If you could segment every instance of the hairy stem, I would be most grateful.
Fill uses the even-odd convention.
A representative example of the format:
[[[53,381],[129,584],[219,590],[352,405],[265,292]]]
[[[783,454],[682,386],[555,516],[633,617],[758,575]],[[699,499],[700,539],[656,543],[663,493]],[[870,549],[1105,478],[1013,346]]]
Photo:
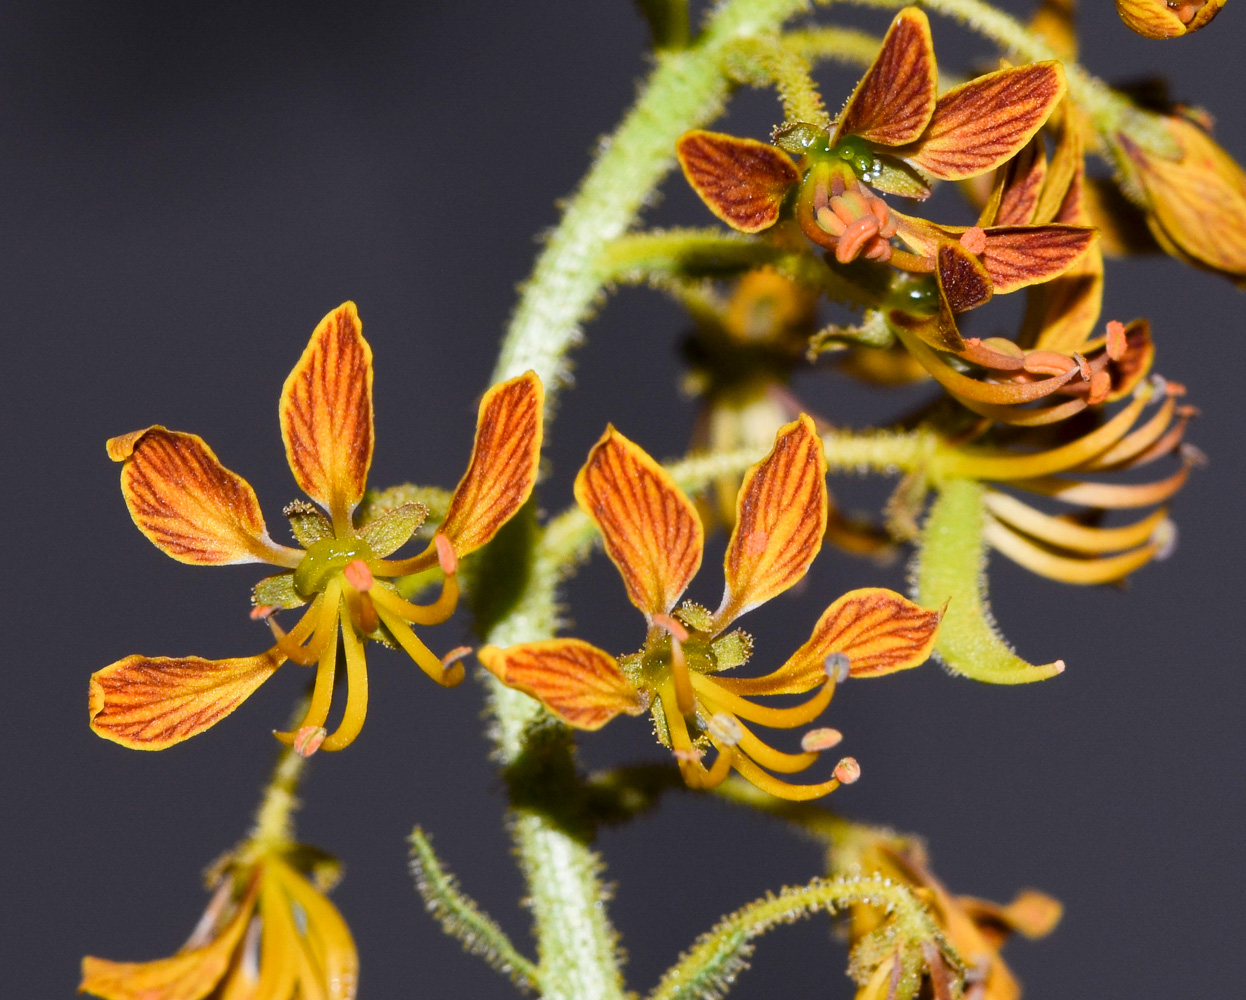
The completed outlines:
[[[551,405],[568,374],[567,355],[602,286],[595,265],[604,245],[627,230],[672,163],[675,142],[683,131],[709,123],[722,109],[731,87],[723,71],[723,50],[743,38],[775,32],[787,18],[808,7],[808,0],[728,0],[715,10],[703,33],[691,47],[658,52],[655,68],[628,115],[602,146],[601,153],[567,206],[526,284],[504,340],[494,374],[495,382],[532,368],[542,379]],[[624,993],[615,936],[603,904],[608,895],[600,878],[600,862],[587,844],[559,826],[549,813],[526,805],[515,809],[512,825],[516,848],[528,885],[536,928],[542,996],[564,1000],[622,1000]],[[553,635],[559,568],[537,558],[529,570],[522,595],[483,639],[502,646]],[[491,681],[490,709],[493,717],[497,756],[504,765],[512,765],[524,750],[526,730],[541,719],[542,710],[536,701]]]
[[[294,842],[293,815],[299,804],[296,794],[298,785],[305,767],[306,759],[289,747],[283,747],[263,796],[247,841],[248,848],[258,853],[287,847]],[[303,717],[301,709],[296,716]]]

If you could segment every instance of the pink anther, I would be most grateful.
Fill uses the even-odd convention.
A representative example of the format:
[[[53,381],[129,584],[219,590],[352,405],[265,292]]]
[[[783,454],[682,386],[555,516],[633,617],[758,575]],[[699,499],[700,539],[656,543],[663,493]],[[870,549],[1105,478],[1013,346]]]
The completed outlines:
[[[446,668],[461,660],[472,653],[473,649],[469,646],[458,646],[446,653],[441,659],[442,667]]]
[[[304,726],[297,731],[292,745],[295,752],[300,756],[306,758],[314,754],[320,747],[327,736],[327,730],[321,726]]]
[[[256,621],[269,619],[278,609],[277,606],[260,604],[254,607],[250,612],[250,619]]]
[[[839,761],[832,775],[843,784],[852,784],[859,780],[861,773],[860,765],[854,757],[845,757]]]
[[[343,570],[343,575],[350,586],[361,593],[365,593],[371,589],[374,583],[374,577],[366,562],[356,559],[347,564]]]
[[[813,729],[807,732],[801,738],[801,749],[806,752],[822,752],[839,744],[843,739],[843,734],[838,730],[829,727]]]
[[[434,536],[434,541],[436,548],[440,567],[447,576],[457,572],[458,564],[458,558],[452,543],[444,534],[439,533]]]
[[[685,626],[676,619],[671,616],[659,613],[652,615],[652,623],[664,629],[680,642],[685,642],[689,639],[689,634]]]
[[[1127,345],[1126,327],[1120,321],[1112,320],[1107,323],[1106,332],[1106,351],[1109,358],[1114,361],[1118,361],[1126,354]]]
[[[835,250],[836,260],[844,264],[851,262],[859,255],[869,241],[878,235],[880,228],[878,220],[872,214],[858,218],[847,227],[841,236]]]

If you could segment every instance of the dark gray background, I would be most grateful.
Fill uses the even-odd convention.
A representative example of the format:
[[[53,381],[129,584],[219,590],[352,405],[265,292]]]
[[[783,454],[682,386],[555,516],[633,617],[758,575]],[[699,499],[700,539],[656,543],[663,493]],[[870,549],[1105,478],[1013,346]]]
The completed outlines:
[[[347,297],[357,299],[377,360],[375,485],[410,479],[452,486],[467,459],[475,402],[538,233],[586,167],[592,143],[618,119],[644,66],[645,30],[627,3],[187,4],[25,1],[0,5],[0,284],[9,324],[5,350],[7,641],[0,744],[4,807],[0,942],[7,996],[68,997],[83,953],[133,960],[171,953],[190,929],[204,900],[197,872],[243,832],[301,674],[284,671],[213,732],[159,755],[123,751],[86,729],[87,674],[130,652],[237,656],[264,647],[264,631],[246,618],[254,569],[197,570],[166,559],[131,527],[103,439],[156,421],[199,433],[255,486],[275,531],[295,488],[285,467],[275,412],[280,386],[317,319]],[[1106,317],[1153,319],[1163,373],[1187,383],[1204,415],[1190,435],[1213,457],[1173,505],[1182,543],[1173,560],[1139,573],[1126,592],[1058,587],[996,560],[995,612],[1023,654],[1070,663],[1061,679],[1019,690],[984,687],[929,668],[844,689],[829,716],[864,767],[862,783],[833,797],[844,813],[927,835],[937,870],[955,890],[998,898],[1034,884],[1066,901],[1067,919],[1047,942],[1013,944],[1006,953],[1034,997],[1220,996],[1238,986],[1242,934],[1241,671],[1241,296],[1225,281],[1158,259],[1111,266]],[[405,833],[422,822],[469,890],[527,946],[527,922],[502,827],[503,799],[481,737],[479,685],[439,691],[404,658],[381,649],[371,656],[373,704],[363,736],[349,752],[315,759],[299,831],[344,859],[348,876],[334,897],[358,936],[364,997],[508,997],[510,988],[433,927],[405,877]],[[817,872],[817,851],[768,822],[679,795],[650,817],[603,837],[634,988],[643,989],[724,910]],[[675,393],[680,315],[653,293],[629,289],[610,302],[576,356],[578,379],[552,435],[546,507],[569,503],[571,475],[608,419],[661,456],[681,451],[694,407]],[[1099,0],[1086,11],[1085,61],[1119,78],[1166,71],[1179,96],[1207,104],[1228,150],[1246,157],[1246,117],[1239,103],[1243,21],[1233,5],[1201,35],[1167,44],[1135,39]],[[767,939],[735,996],[850,995],[842,949],[816,920]],[[800,594],[752,617],[762,664],[779,662],[843,588],[903,578],[828,550]],[[598,556],[577,585],[572,610],[584,637],[623,651],[639,643],[638,623],[607,563]],[[813,406],[850,424],[880,411],[873,396],[821,374],[799,383]],[[591,764],[658,756],[644,723],[623,721],[585,742]],[[761,136],[778,115],[770,95],[742,95],[731,126]],[[989,50],[938,19],[934,35],[945,65]],[[654,219],[704,224],[710,219],[675,182]],[[713,556],[692,594],[712,601],[720,584]],[[855,74],[825,73],[829,104],[842,100]],[[453,626],[432,634],[439,649],[459,641]],[[881,31],[887,15],[851,14]]]

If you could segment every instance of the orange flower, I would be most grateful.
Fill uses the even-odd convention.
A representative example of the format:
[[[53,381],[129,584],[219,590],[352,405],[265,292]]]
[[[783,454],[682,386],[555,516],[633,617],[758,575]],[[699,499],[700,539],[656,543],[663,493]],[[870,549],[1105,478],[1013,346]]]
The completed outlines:
[[[1032,939],[1049,935],[1063,915],[1060,902],[1037,890],[1022,890],[1010,904],[1002,905],[972,897],[954,896],[930,872],[924,850],[918,841],[882,831],[871,831],[868,846],[852,859],[864,870],[878,873],[910,886],[928,903],[929,911],[956,953],[968,966],[963,972],[965,1000],[1020,1000],[1020,985],[998,953],[1013,931]],[[895,985],[905,970],[902,956],[894,950],[877,964],[856,994],[857,1000],[877,1000],[896,995]],[[876,908],[864,905],[853,908],[849,937],[858,952],[872,951],[870,938],[885,927],[885,916]],[[929,980],[934,997],[950,997],[947,967],[936,948],[923,949],[922,975]],[[841,874],[857,870],[838,865],[835,869]]]
[[[787,729],[811,723],[829,703],[837,681],[849,676],[876,676],[919,665],[930,654],[940,616],[884,589],[855,590],[835,601],[820,618],[810,638],[779,670],[755,679],[719,675],[748,661],[753,641],[741,630],[726,631],[738,617],[788,589],[803,577],[820,548],[827,517],[826,468],[822,444],[808,415],[779,430],[772,452],[748,471],[738,496],[735,524],[724,561],[726,588],[717,612],[688,602],[673,610],[701,564],[703,529],[692,502],[649,455],[611,427],[592,450],[574,486],[578,502],[600,529],[606,552],[619,570],[632,603],[644,614],[648,629],[643,650],[618,659],[579,639],[567,638],[480,650],[480,661],[503,682],[540,700],[553,715],[573,727],[597,730],[617,715],[651,711],[660,741],[672,749],[689,787],[713,787],[734,769],[763,791],[800,801],[824,795],[859,773],[850,757],[841,761],[832,778],[817,785],[791,785],[767,772],[801,772],[841,738],[835,730],[815,729],[805,734],[800,754],[781,753],[756,737],[746,722]],[[752,696],[803,694],[817,692],[802,704],[780,708],[759,705]],[[712,746],[718,754],[708,769],[700,760]]]
[[[462,680],[461,650],[443,661],[428,650],[409,626],[443,622],[457,607],[457,559],[486,544],[530,496],[536,474],[542,431],[543,387],[531,372],[491,388],[481,403],[473,455],[433,542],[419,555],[397,561],[386,558],[407,542],[428,513],[421,504],[407,504],[358,526],[352,515],[363,496],[373,448],[372,359],[354,304],[347,302],[324,318],[285,384],[279,409],[288,462],[300,487],[317,503],[297,501],[285,509],[302,550],[277,544],[269,536],[255,494],[247,482],[223,466],[200,437],[155,426],[108,441],[109,456],[122,464],[122,491],[136,525],[161,550],[179,561],[203,566],[265,561],[286,571],[257,585],[254,617],[267,619],[277,643],[256,656],[213,661],[195,657],[129,656],[91,675],[90,727],[102,737],[135,749],[162,749],[204,731],[234,710],[287,659],[318,669],[308,714],[295,732],[276,734],[303,753],[344,748],[356,738],[365,720],[368,687],[363,645],[370,638],[401,647],[438,683],[451,687]],[[440,598],[426,607],[402,599],[391,579],[439,566],[445,574]],[[324,732],[336,674],[339,623],[349,690],[343,721],[331,736]],[[276,609],[309,605],[299,622],[287,634],[271,618]]]
[[[1240,281],[1246,277],[1246,174],[1239,165],[1203,128],[1186,118],[1171,115],[1162,120],[1182,152],[1178,159],[1167,159],[1150,153],[1122,133],[1115,138],[1117,161],[1144,198],[1148,225],[1156,239],[1168,253],[1199,266],[1218,271]]]
[[[329,885],[315,885],[293,868],[289,858],[272,851],[247,864],[236,863],[223,873],[209,906],[186,944],[170,958],[141,963],[117,962],[89,956],[83,959],[80,991],[109,1000],[199,1000],[210,995],[225,1000],[292,1000],[316,997],[325,1000],[351,1000],[357,995],[358,959],[352,936],[342,916],[323,893]]]
[[[924,232],[922,223],[894,211],[871,190],[921,199],[929,196],[928,180],[961,180],[981,175],[1004,164],[1026,146],[1065,95],[1065,79],[1059,62],[1045,62],[1004,68],[937,95],[938,75],[926,14],[913,6],[897,14],[873,63],[859,83],[830,133],[803,123],[790,123],[778,136],[779,148],[752,140],[699,130],[684,134],[676,148],[687,181],[717,217],[742,232],[757,233],[774,225],[782,217],[789,191],[800,184],[794,203],[795,219],[809,239],[831,251],[841,265],[863,257],[919,273],[930,273],[958,263],[935,251],[942,242],[965,248],[986,289],[984,295],[951,298],[958,312],[990,297],[993,282],[1000,293],[1044,280],[1071,266],[1090,244],[1090,230],[1060,224],[1012,225],[985,231],[977,228],[969,241],[941,233],[933,240],[910,240],[910,231]],[[915,253],[896,250],[890,242],[896,235],[910,243]]]
[[[1117,12],[1128,27],[1139,34],[1155,39],[1178,37],[1198,30],[1211,22],[1224,6],[1225,0],[1116,0]]]

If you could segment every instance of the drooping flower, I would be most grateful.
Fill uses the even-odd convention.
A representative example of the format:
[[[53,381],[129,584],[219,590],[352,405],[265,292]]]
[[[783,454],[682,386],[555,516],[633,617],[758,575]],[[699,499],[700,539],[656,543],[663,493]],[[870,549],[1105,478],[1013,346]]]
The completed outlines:
[[[1185,117],[1170,114],[1162,120],[1182,154],[1173,160],[1151,153],[1122,132],[1114,138],[1116,160],[1145,201],[1148,226],[1164,250],[1178,258],[1224,274],[1238,281],[1246,279],[1246,175],[1239,164],[1199,125]]]
[[[1003,293],[1046,279],[1068,268],[1085,252],[1093,235],[1087,228],[1052,222],[975,230],[972,240],[938,239],[935,246],[909,241],[909,230],[921,230],[920,221],[894,211],[873,190],[919,199],[930,196],[930,180],[964,180],[995,170],[1026,146],[1065,95],[1064,71],[1056,61],[1000,69],[937,96],[937,70],[927,17],[916,7],[903,9],[894,20],[879,52],[830,132],[802,123],[790,123],[777,135],[778,146],[699,129],[683,135],[676,148],[686,178],[713,213],[733,228],[751,234],[774,226],[790,210],[806,235],[843,265],[861,257],[922,274],[949,272],[943,283],[952,288],[965,265],[981,273],[989,297],[991,288]],[[944,243],[963,249],[970,263],[936,252]],[[986,298],[952,295],[953,304],[970,308]],[[899,251],[890,241],[897,236],[910,243],[910,251]],[[798,190],[789,208],[789,191]]]
[[[247,861],[237,860],[216,874],[215,892],[200,921],[183,947],[171,957],[147,962],[118,962],[89,956],[83,959],[79,991],[108,1000],[200,1000],[209,996],[227,1000],[353,1000],[357,993],[358,957],[350,930],[338,911],[324,894],[335,880],[329,866],[317,866],[310,880],[294,867],[298,848],[288,853],[269,851]]]
[[[753,642],[742,630],[727,630],[741,615],[785,591],[803,577],[820,548],[827,515],[826,467],[822,444],[809,417],[803,416],[780,429],[771,452],[747,472],[738,496],[735,522],[724,561],[726,587],[717,612],[689,602],[675,608],[702,561],[703,528],[693,505],[658,462],[611,427],[593,448],[575,483],[576,500],[599,528],[606,551],[620,573],[630,600],[644,615],[648,632],[642,651],[619,659],[577,638],[563,638],[479,651],[480,661],[504,683],[539,699],[552,714],[569,725],[592,731],[618,715],[651,711],[659,740],[673,751],[688,786],[713,787],[733,769],[762,790],[787,799],[810,799],[827,793],[858,774],[855,761],[845,757],[830,780],[810,785],[792,785],[773,776],[803,771],[840,739],[833,729],[807,731],[799,754],[780,752],[754,735],[748,723],[788,729],[812,723],[828,704],[838,681],[848,676],[875,676],[917,666],[929,656],[940,617],[885,589],[857,589],[836,600],[820,618],[809,639],[776,671],[754,679],[723,675],[748,661]],[[802,704],[780,708],[759,704],[754,697],[816,693]],[[718,756],[707,769],[701,757],[712,748]]]
[[[277,643],[259,655],[214,661],[193,657],[129,656],[91,675],[90,727],[102,737],[135,749],[162,749],[202,732],[233,711],[286,660],[318,668],[308,714],[296,731],[277,735],[303,752],[343,749],[359,734],[366,712],[368,688],[363,646],[369,638],[403,648],[432,679],[447,687],[460,683],[464,672],[454,653],[443,662],[418,639],[410,626],[444,622],[457,607],[457,560],[484,545],[527,499],[535,481],[542,434],[543,387],[532,372],[492,387],[481,402],[472,458],[433,540],[418,556],[396,560],[387,558],[409,540],[428,514],[421,504],[407,504],[358,526],[352,516],[363,495],[373,450],[372,359],[354,304],[348,302],[324,317],[283,388],[279,416],[289,464],[300,487],[315,503],[297,501],[285,508],[301,550],[271,540],[254,492],[246,481],[222,465],[201,437],[155,426],[108,441],[109,456],[122,464],[122,492],[136,525],[161,550],[179,561],[202,566],[264,561],[285,570],[256,586],[254,616],[268,621]],[[432,604],[418,607],[402,598],[392,579],[440,566],[444,576],[440,597]],[[336,676],[339,624],[349,692],[342,723],[331,736],[324,732]],[[284,632],[272,618],[277,608],[308,607],[295,627]]]
[[[1192,33],[1209,24],[1223,8],[1225,0],[1116,0],[1116,9],[1121,18],[1130,29],[1149,38],[1162,39],[1177,37]]]
[[[1061,919],[1062,907],[1056,899],[1036,890],[1023,890],[1007,906],[972,897],[952,895],[931,872],[920,841],[881,830],[862,829],[844,851],[832,855],[832,873],[844,877],[865,872],[879,874],[912,888],[925,902],[949,945],[967,966],[960,972],[964,982],[963,1000],[1020,1000],[1020,985],[999,954],[1004,943],[1014,931],[1032,940],[1048,935]],[[903,977],[916,988],[903,994],[912,996],[924,979],[935,998],[952,997],[947,966],[937,948],[928,947],[916,956],[907,955],[887,935],[887,915],[878,908],[864,904],[852,907],[848,936],[853,947],[853,964],[863,979],[855,1000],[880,1000],[901,995],[898,989]]]

